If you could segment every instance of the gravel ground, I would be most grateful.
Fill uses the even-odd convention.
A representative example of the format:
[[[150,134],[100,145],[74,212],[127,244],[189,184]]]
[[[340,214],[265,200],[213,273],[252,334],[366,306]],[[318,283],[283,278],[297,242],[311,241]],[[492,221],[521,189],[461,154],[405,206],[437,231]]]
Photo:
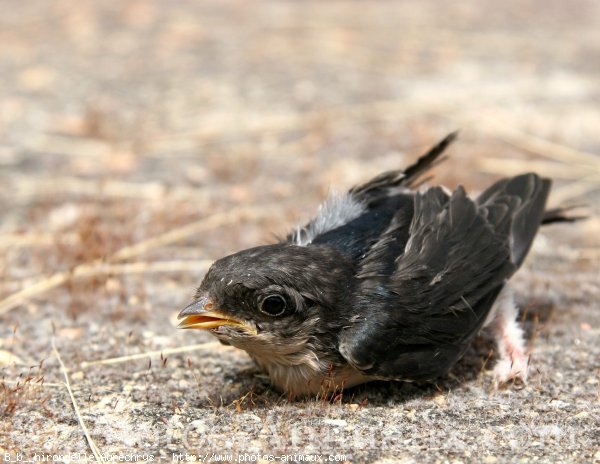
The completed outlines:
[[[259,2],[241,1],[4,1],[0,21],[0,275],[0,451],[3,458],[87,462],[93,452],[106,460],[268,461],[285,456],[315,455],[347,462],[600,462],[600,156],[600,34],[600,3],[548,1]],[[174,330],[176,313],[187,304],[211,261],[230,252],[269,241],[308,217],[331,188],[342,190],[381,171],[403,166],[447,133],[458,128],[462,131],[446,163],[435,169],[435,181],[476,192],[503,175],[533,170],[556,179],[551,204],[587,204],[588,221],[543,228],[525,265],[514,280],[532,351],[528,386],[495,389],[491,377],[493,346],[484,333],[457,367],[437,384],[373,383],[348,390],[336,397],[292,401],[276,392],[244,353],[217,344],[207,333]],[[72,398],[64,382],[67,372]]]

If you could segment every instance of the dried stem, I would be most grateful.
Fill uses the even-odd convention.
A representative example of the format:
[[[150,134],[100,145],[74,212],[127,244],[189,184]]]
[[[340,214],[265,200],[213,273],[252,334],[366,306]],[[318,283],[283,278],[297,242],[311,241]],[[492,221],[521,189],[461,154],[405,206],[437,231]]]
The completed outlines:
[[[52,348],[59,363],[65,379],[64,383],[66,387],[72,403],[75,413],[89,445],[95,458],[99,462],[104,462],[101,452],[92,438],[86,425],[81,415],[79,407],[72,390],[67,370],[56,347],[53,338],[52,343]]]
[[[81,363],[80,367],[84,369],[96,365],[114,364],[126,362],[134,360],[144,359],[153,356],[167,355],[200,350],[216,347],[229,348],[229,347],[222,345],[218,342],[206,342],[206,343],[190,345],[175,348],[151,351],[118,357],[90,361]]]
[[[193,235],[221,226],[246,219],[257,219],[273,215],[274,205],[266,205],[258,208],[239,207],[224,213],[218,213],[172,230],[130,246],[125,247],[103,260],[98,260],[78,265],[69,272],[65,271],[56,273],[30,286],[12,294],[0,301],[0,315],[5,313],[34,297],[38,297],[46,292],[62,285],[72,278],[103,274],[148,272],[152,266],[147,263],[143,264],[134,263],[129,267],[113,267],[106,262],[123,261],[138,256],[153,249],[183,240]],[[186,270],[190,267],[174,265],[157,265],[157,269],[162,267],[162,272],[174,272],[182,269]],[[203,266],[206,261],[201,261]],[[194,267],[198,269],[198,263]]]

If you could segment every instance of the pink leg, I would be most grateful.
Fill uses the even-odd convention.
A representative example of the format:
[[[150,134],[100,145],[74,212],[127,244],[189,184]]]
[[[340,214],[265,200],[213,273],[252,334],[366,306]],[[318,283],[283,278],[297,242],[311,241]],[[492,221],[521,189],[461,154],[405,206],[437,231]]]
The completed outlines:
[[[523,337],[523,332],[516,319],[518,315],[518,310],[515,305],[512,292],[506,287],[501,293],[495,304],[492,317],[489,324],[497,344],[499,358],[494,368],[494,378],[497,386],[512,381],[520,381],[526,384],[528,363],[528,358]]]

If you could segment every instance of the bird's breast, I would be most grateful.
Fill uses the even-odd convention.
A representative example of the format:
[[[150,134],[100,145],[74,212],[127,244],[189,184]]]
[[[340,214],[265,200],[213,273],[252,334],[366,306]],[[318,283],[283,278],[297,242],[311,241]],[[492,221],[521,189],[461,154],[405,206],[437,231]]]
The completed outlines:
[[[251,354],[252,358],[256,361],[258,365],[268,373],[272,384],[278,389],[293,396],[316,395],[328,396],[347,388],[373,380],[348,364],[335,366],[327,361],[323,361],[314,356],[307,355],[301,362],[289,363],[281,363],[276,361],[271,357],[258,357]]]

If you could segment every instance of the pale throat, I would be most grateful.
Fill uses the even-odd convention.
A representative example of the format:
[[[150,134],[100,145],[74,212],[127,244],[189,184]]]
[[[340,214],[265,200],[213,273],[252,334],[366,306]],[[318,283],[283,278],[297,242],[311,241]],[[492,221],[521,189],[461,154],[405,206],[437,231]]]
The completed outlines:
[[[294,396],[299,395],[312,395],[337,391],[373,380],[358,371],[348,364],[334,366],[333,361],[324,356],[319,356],[310,342],[306,339],[300,339],[295,342],[289,339],[275,341],[272,336],[270,340],[246,340],[242,343],[237,340],[230,340],[231,344],[247,352],[254,361],[264,370],[268,373],[271,383],[278,389]]]

